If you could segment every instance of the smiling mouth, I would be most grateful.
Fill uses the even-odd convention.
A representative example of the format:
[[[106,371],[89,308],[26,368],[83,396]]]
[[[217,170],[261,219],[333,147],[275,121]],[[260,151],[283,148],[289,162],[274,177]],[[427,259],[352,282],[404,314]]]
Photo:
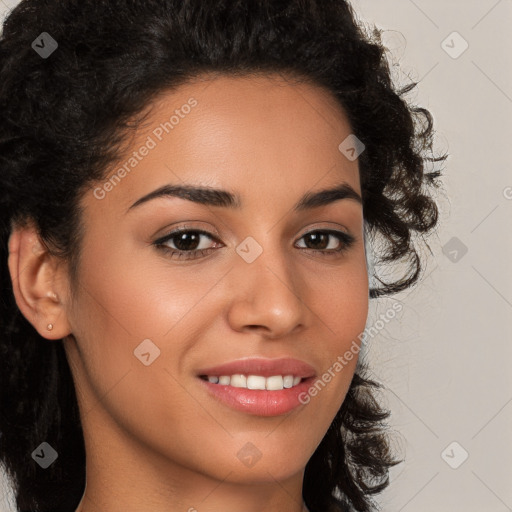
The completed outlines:
[[[291,374],[283,375],[275,375],[267,377],[259,375],[254,375],[234,374],[232,375],[211,376],[205,375],[199,375],[201,379],[209,382],[215,384],[253,390],[262,390],[275,391],[292,388],[300,384],[304,379],[299,376],[295,376]]]

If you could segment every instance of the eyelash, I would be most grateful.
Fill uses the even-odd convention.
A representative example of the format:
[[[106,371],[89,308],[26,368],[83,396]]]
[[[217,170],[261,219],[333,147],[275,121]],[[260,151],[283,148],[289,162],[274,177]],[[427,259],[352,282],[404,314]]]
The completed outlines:
[[[173,258],[178,259],[196,259],[212,252],[216,248],[200,249],[186,251],[169,248],[165,243],[177,236],[186,233],[194,233],[204,235],[213,240],[218,242],[217,238],[210,233],[199,229],[188,229],[180,229],[173,231],[153,242],[154,246],[168,254]],[[319,253],[323,256],[329,257],[338,256],[346,251],[352,246],[355,241],[354,237],[347,233],[339,231],[324,229],[326,230],[315,230],[305,233],[301,238],[311,234],[322,233],[336,237],[341,243],[341,248],[332,250],[311,249],[305,248],[308,252]]]

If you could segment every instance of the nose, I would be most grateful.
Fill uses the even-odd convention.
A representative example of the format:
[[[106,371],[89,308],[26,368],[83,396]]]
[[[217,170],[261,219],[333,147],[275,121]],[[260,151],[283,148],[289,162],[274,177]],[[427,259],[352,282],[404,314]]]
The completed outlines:
[[[234,271],[230,273],[233,281],[232,288],[233,292],[228,314],[228,322],[233,329],[240,332],[260,332],[265,338],[272,339],[282,338],[304,328],[308,323],[311,314],[307,304],[306,292],[300,282],[300,275],[294,272],[282,251],[278,249],[272,250],[265,249],[255,261],[248,263],[241,258],[236,262]]]

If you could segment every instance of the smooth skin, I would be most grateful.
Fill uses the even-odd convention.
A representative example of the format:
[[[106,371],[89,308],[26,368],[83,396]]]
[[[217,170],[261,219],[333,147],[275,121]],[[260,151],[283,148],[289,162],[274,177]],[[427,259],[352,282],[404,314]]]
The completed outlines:
[[[200,79],[158,97],[146,125],[136,133],[126,154],[109,176],[152,136],[157,145],[100,200],[89,190],[82,196],[84,235],[77,282],[70,282],[67,264],[44,249],[31,225],[14,229],[9,242],[9,266],[19,309],[49,343],[63,341],[76,386],[85,438],[87,485],[78,512],[240,512],[301,512],[304,469],[344,400],[358,360],[356,356],[309,402],[284,415],[265,417],[236,411],[210,396],[197,376],[198,369],[245,357],[281,358],[290,356],[310,363],[320,378],[364,331],[368,310],[368,283],[363,234],[362,203],[352,198],[337,199],[329,204],[297,212],[292,209],[303,195],[346,183],[361,195],[358,162],[347,158],[337,147],[352,131],[342,108],[326,90],[312,84],[296,83],[279,75],[237,77],[203,75]],[[240,207],[208,206],[178,197],[158,197],[130,208],[141,197],[168,184],[219,188],[240,195]],[[165,242],[170,250],[191,246],[208,252],[181,260],[153,244],[156,240],[185,225],[188,230],[206,230],[195,245],[180,245],[176,237]],[[152,132],[192,98],[198,103],[158,140]],[[244,260],[235,249],[249,236],[264,250],[251,264]],[[160,350],[160,355],[146,367],[133,352],[147,338]],[[251,442],[262,457],[249,468],[236,454]],[[350,246],[332,234],[313,240],[308,233],[328,230],[350,234],[354,240]]]

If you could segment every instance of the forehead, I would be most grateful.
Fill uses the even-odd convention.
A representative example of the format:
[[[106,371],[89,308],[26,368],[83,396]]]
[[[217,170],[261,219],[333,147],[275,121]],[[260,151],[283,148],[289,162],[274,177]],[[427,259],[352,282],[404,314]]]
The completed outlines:
[[[239,77],[220,75],[204,75],[171,91],[162,92],[149,106],[144,123],[131,141],[129,149],[110,172],[111,177],[124,167],[123,178],[111,187],[115,193],[109,193],[109,200],[116,196],[127,208],[141,195],[167,183],[200,185],[241,191],[241,196],[264,193],[273,197],[279,191],[299,195],[318,184],[317,188],[345,180],[356,190],[360,190],[357,161],[348,160],[338,147],[351,133],[351,128],[343,109],[329,91],[317,85],[288,79],[278,75],[263,75]]]

